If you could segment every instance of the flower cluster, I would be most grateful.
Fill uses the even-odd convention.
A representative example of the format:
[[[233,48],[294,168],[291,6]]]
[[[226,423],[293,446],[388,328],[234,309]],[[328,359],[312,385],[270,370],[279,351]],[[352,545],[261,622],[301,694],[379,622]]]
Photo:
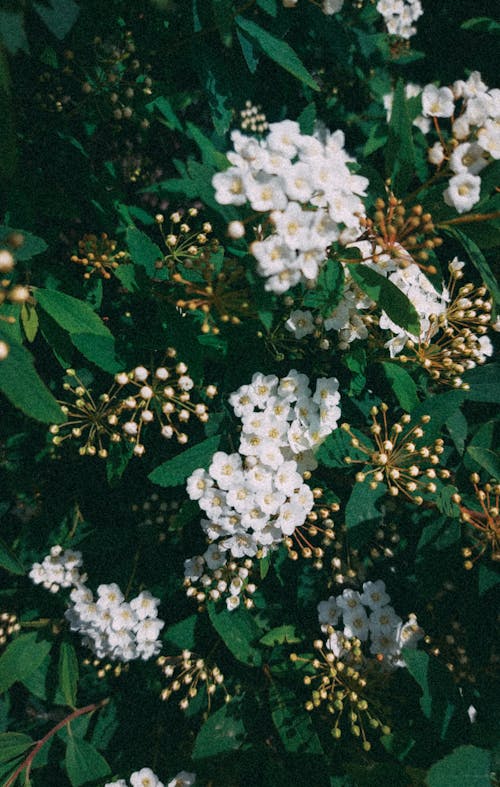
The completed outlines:
[[[85,577],[81,575],[79,570],[82,565],[82,556],[80,552],[68,549],[64,550],[60,545],[56,545],[51,548],[49,553],[41,563],[35,562],[29,572],[29,576],[35,584],[42,584],[44,588],[48,590],[52,593],[56,593],[62,588],[71,588],[76,586],[85,580]]]
[[[500,89],[490,89],[482,80],[480,73],[475,70],[466,81],[458,80],[450,87],[438,87],[433,84],[426,85],[422,92],[422,114],[433,119],[439,139],[428,151],[429,161],[450,176],[448,187],[444,193],[445,202],[461,213],[469,210],[480,200],[481,182],[480,173],[492,159],[500,159],[500,130],[498,124],[498,118],[500,114]],[[451,135],[447,139],[439,120],[449,118],[451,123]]]
[[[175,348],[167,348],[165,364],[152,371],[143,366],[138,366],[128,373],[122,372],[115,375],[114,383],[108,391],[95,399],[92,392],[77,375],[74,369],[67,370],[67,374],[76,384],[65,383],[63,388],[75,396],[75,402],[61,402],[61,407],[68,419],[64,424],[50,426],[55,446],[67,439],[86,439],[78,451],[83,455],[97,455],[102,458],[108,457],[107,444],[119,442],[123,439],[132,444],[134,455],[142,456],[146,449],[142,441],[143,431],[152,423],[157,423],[162,438],[171,439],[175,436],[179,444],[188,443],[188,435],[180,429],[194,416],[204,424],[208,419],[207,404],[192,402],[190,392],[194,387],[194,381],[188,374],[188,367],[184,362],[175,362],[176,352]],[[208,385],[205,391],[207,397],[216,396],[216,387]]]
[[[413,613],[405,624],[389,603],[391,599],[386,591],[385,584],[382,580],[363,582],[363,592],[345,588],[341,595],[332,596],[318,604],[318,616],[323,632],[329,635],[326,645],[337,657],[344,657],[343,638],[354,638],[369,645],[369,652],[389,667],[404,667],[405,663],[401,658],[401,648],[416,648],[418,641],[424,636]],[[333,629],[339,622],[342,617],[343,631],[338,632]]]
[[[360,235],[360,216],[364,216],[364,206],[360,197],[366,194],[367,179],[352,173],[350,167],[355,162],[344,150],[344,135],[340,130],[332,133],[323,128],[313,136],[302,134],[296,121],[287,120],[269,125],[269,133],[263,141],[247,137],[234,130],[231,135],[234,148],[227,156],[232,166],[212,178],[218,204],[244,205],[248,202],[253,210],[263,214],[263,224],[258,227],[256,240],[250,248],[256,260],[258,273],[266,279],[265,288],[280,295],[300,282],[313,284],[326,257],[326,250],[335,240],[345,244]]]
[[[471,508],[464,503],[459,495],[455,495],[455,501],[459,504],[461,521],[473,529],[469,532],[473,535],[474,547],[466,547],[461,551],[465,559],[464,567],[470,571],[475,563],[489,548],[492,560],[500,562],[500,484],[492,482],[480,486],[480,478],[477,473],[473,473],[470,479],[473,485],[476,499],[481,509]]]
[[[12,636],[20,631],[21,625],[16,615],[12,613],[2,612],[0,615],[0,649],[4,647]]]
[[[398,36],[399,38],[408,39],[412,37],[417,31],[413,23],[417,21],[423,13],[423,9],[420,0],[378,0],[376,7],[378,11],[384,19],[387,31],[391,35]]]
[[[210,542],[205,555],[186,562],[186,577],[194,581],[202,575],[205,564],[212,570],[220,570],[230,556],[237,558],[262,556],[291,536],[304,524],[314,505],[314,494],[301,475],[317,466],[312,450],[335,429],[340,416],[338,382],[335,378],[320,378],[312,395],[307,376],[292,369],[285,378],[255,373],[249,385],[244,385],[230,395],[229,400],[235,414],[242,422],[239,453],[216,452],[208,470],[196,469],[186,482],[189,498],[196,500],[209,519],[202,520],[201,525]],[[239,594],[233,591],[234,580],[230,587],[232,594],[227,604],[233,608],[239,604]]]
[[[388,406],[384,402],[378,407],[371,407],[372,424],[370,428],[375,444],[358,434],[353,433],[349,424],[344,423],[341,428],[351,437],[351,444],[358,456],[346,456],[344,461],[349,465],[356,464],[364,464],[363,470],[356,473],[356,481],[361,483],[366,482],[374,489],[381,483],[386,483],[390,496],[397,497],[400,492],[408,499],[420,506],[423,502],[422,493],[436,494],[437,488],[436,479],[448,479],[451,473],[446,469],[436,470],[440,456],[444,450],[444,441],[439,437],[429,445],[424,442],[426,425],[431,421],[430,415],[423,415],[415,425],[411,426],[412,416],[404,413],[397,422],[389,426],[387,420]]]
[[[94,234],[86,234],[78,243],[78,253],[71,256],[71,262],[84,267],[85,270],[83,275],[85,279],[90,279],[92,275],[96,273],[106,280],[110,279],[114,271],[122,264],[126,261],[127,255],[124,251],[116,251],[117,247],[117,241],[109,239],[107,233],[102,233],[98,236]]]
[[[253,562],[249,557],[238,560],[227,560],[227,555],[216,545],[211,544],[203,555],[198,555],[186,560],[184,564],[186,595],[191,598],[195,598],[201,610],[207,598],[213,601],[218,601],[225,596],[227,609],[232,610],[240,606],[242,600],[245,607],[249,609],[253,606],[252,596],[256,590],[256,586],[252,579]]]
[[[245,103],[245,108],[240,111],[240,127],[242,131],[253,134],[262,134],[269,129],[269,125],[260,105],[254,105],[249,99]]]
[[[27,286],[20,284],[14,284],[11,277],[15,267],[15,261],[13,255],[6,249],[0,249],[0,307],[6,302],[10,304],[24,304],[30,299],[30,291]],[[2,340],[0,343],[0,361],[4,360],[9,354],[10,348],[8,343]],[[12,325],[17,321],[10,313],[6,316],[0,314],[0,320]]]
[[[181,262],[187,269],[196,267],[197,258],[201,258],[201,261],[208,261],[211,255],[219,250],[219,241],[215,238],[210,238],[212,231],[212,225],[208,222],[203,222],[200,229],[193,229],[187,221],[198,218],[199,208],[192,207],[187,210],[187,217],[179,209],[169,215],[170,223],[168,229],[165,225],[165,216],[160,213],[155,216],[155,221],[159,228],[165,248],[165,256],[156,262],[156,269],[160,270],[165,267],[173,272]]]
[[[144,767],[139,771],[133,772],[129,778],[131,787],[165,787],[164,783],[160,781],[159,777],[148,767]],[[195,784],[196,778],[196,774],[184,771],[181,771],[168,782],[166,787],[191,787]],[[115,781],[106,783],[103,787],[129,787],[129,785],[125,779],[120,779]]]
[[[200,690],[204,687],[206,691],[208,706],[210,711],[211,699],[219,687],[225,690],[225,702],[231,699],[224,686],[224,676],[217,665],[209,660],[199,657],[187,649],[177,656],[161,656],[156,660],[165,677],[169,680],[168,686],[163,689],[160,696],[162,700],[168,700],[174,694],[180,695],[181,689],[185,688],[185,694],[179,701],[179,706],[182,710],[186,710],[191,702],[198,694]]]
[[[70,595],[72,606],[64,613],[72,631],[77,631],[82,635],[84,644],[90,647],[99,659],[107,658],[113,661],[127,662],[138,658],[146,660],[159,653],[161,646],[158,636],[165,623],[157,617],[157,607],[161,601],[144,590],[129,602],[125,601],[123,593],[115,583],[98,585],[96,599],[86,583],[86,575],[80,575],[79,568],[82,564],[81,554],[55,545],[41,564],[35,563],[29,574],[34,584],[41,584],[55,594],[60,588],[72,588]]]

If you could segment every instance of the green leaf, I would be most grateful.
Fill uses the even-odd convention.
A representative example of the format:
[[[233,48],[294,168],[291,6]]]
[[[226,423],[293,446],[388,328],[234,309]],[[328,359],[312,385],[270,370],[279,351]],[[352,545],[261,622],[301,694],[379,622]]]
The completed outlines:
[[[436,729],[441,740],[458,733],[457,724],[465,721],[465,712],[460,695],[452,677],[443,663],[423,651],[412,649],[402,649],[402,656],[409,672],[422,690],[420,703],[424,716],[432,722]],[[458,718],[458,714],[462,715],[462,719]]]
[[[78,739],[74,737],[69,737],[66,749],[65,764],[68,776],[73,787],[80,787],[88,782],[97,781],[108,775],[111,771],[107,762],[94,746],[84,740]]]
[[[76,699],[79,669],[78,668],[78,661],[74,647],[69,641],[63,640],[61,644],[59,655],[58,676],[58,690],[64,699],[66,705],[72,708],[76,706]]]
[[[403,410],[409,412],[417,406],[419,402],[417,394],[417,388],[415,383],[410,375],[406,371],[396,364],[388,362],[383,362],[382,367],[396,397]]]
[[[252,75],[256,72],[261,54],[260,50],[252,40],[240,29],[236,29],[236,33],[241,49],[243,55],[249,70]]]
[[[255,23],[241,16],[237,16],[236,21],[239,27],[247,33],[260,47],[265,54],[285,70],[290,73],[299,80],[313,89],[319,91],[319,86],[307,70],[298,56],[292,48],[284,41],[277,38],[265,30]]]
[[[316,106],[314,102],[310,102],[302,111],[298,117],[297,121],[300,127],[301,133],[307,135],[312,135],[316,119]]]
[[[26,572],[23,566],[16,556],[7,546],[1,538],[0,541],[0,567],[16,575],[24,575]]]
[[[439,510],[448,517],[453,518],[458,518],[460,514],[460,510],[457,504],[452,499],[454,495],[458,493],[457,488],[451,484],[439,488],[435,498],[436,504]],[[461,536],[459,532],[457,537]]]
[[[97,335],[90,333],[70,333],[72,342],[81,354],[90,361],[109,373],[114,374],[123,370],[123,363],[120,363],[115,354],[115,341],[113,335]]]
[[[497,480],[500,479],[500,460],[497,451],[490,449],[474,445],[469,445],[467,448],[467,452],[475,462],[485,469],[492,478]]]
[[[405,330],[416,336],[420,336],[420,324],[418,315],[414,307],[408,299],[391,281],[365,265],[355,264],[348,264],[349,270],[352,277],[362,290],[384,310],[392,321]]]
[[[108,451],[108,456],[106,462],[106,476],[109,484],[113,485],[119,481],[128,465],[133,455],[133,445],[123,441],[119,443],[110,443]]]
[[[405,85],[401,78],[397,84],[393,99],[387,144],[385,148],[385,162],[386,176],[391,178],[392,188],[397,195],[405,193],[414,176],[415,170],[415,152],[412,133],[412,123],[405,95]]]
[[[207,607],[211,623],[221,637],[227,647],[238,660],[245,664],[258,667],[262,662],[262,653],[252,644],[260,637],[260,631],[250,613],[245,609],[240,607],[234,610],[222,609],[218,611],[213,602],[210,602]]]
[[[24,26],[24,15],[22,11],[0,10],[0,38],[11,55],[16,54],[19,50],[29,54],[29,47]]]
[[[346,525],[349,535],[349,543],[354,548],[358,548],[369,539],[372,531],[380,521],[381,513],[375,505],[386,492],[384,484],[378,484],[376,488],[372,490],[368,481],[356,483],[353,489],[345,509],[345,519]]]
[[[240,706],[242,698],[236,697],[210,716],[201,728],[196,738],[192,754],[194,760],[217,756],[232,751],[240,749],[244,744],[246,736],[246,731],[244,723],[241,717]]]
[[[79,14],[79,6],[72,0],[48,0],[48,6],[36,2],[32,5],[53,35],[62,40],[73,26]]]
[[[10,347],[8,356],[0,362],[0,391],[10,400],[13,405],[30,417],[45,423],[61,423],[65,422],[65,417],[55,399],[49,391],[35,370],[32,355],[20,344],[11,344],[5,336],[5,340]],[[0,339],[4,340],[4,332],[0,325]]]
[[[451,226],[443,226],[443,231],[448,235],[456,239],[463,247],[472,263],[478,271],[496,304],[500,306],[500,289],[495,276],[480,249],[474,241],[463,231]]]
[[[257,4],[260,8],[273,17],[276,17],[277,13],[277,0],[257,0]]]
[[[165,640],[180,649],[186,649],[193,650],[196,642],[195,631],[198,620],[198,615],[194,614],[187,618],[172,625],[167,628],[164,635]]]
[[[169,99],[165,96],[160,96],[146,106],[149,111],[151,111],[156,107],[163,116],[165,120],[165,125],[172,130],[183,132],[183,128],[175,112]]]
[[[496,404],[500,404],[500,387],[499,383],[500,375],[500,364],[496,363],[491,363],[484,366],[479,366],[463,374],[462,379],[469,384],[470,388],[465,394],[465,398],[470,401],[483,402],[488,402]]]
[[[221,435],[215,435],[190,448],[183,450],[181,454],[165,462],[156,468],[149,474],[148,478],[151,482],[164,487],[176,486],[182,484],[193,471],[199,468],[206,468],[210,463],[213,455],[217,450],[221,439]]]
[[[39,323],[38,317],[35,308],[24,302],[21,309],[21,321],[25,335],[28,341],[32,343],[36,337],[38,331]]]
[[[485,32],[500,35],[500,23],[497,21],[489,17],[476,17],[467,20],[460,25],[461,29],[466,30],[471,30],[475,32]]]
[[[199,128],[192,123],[187,122],[186,126],[189,132],[189,136],[195,141],[201,151],[203,163],[209,167],[213,167],[219,170],[224,170],[229,166],[229,162],[225,155],[216,149],[208,137],[203,134]]]
[[[318,278],[316,286],[313,290],[306,293],[302,303],[307,307],[319,308],[320,312],[323,317],[328,317],[338,304],[342,298],[344,289],[344,281],[345,277],[343,265],[337,260],[328,259],[321,269]]]
[[[16,122],[16,118],[14,112],[14,101],[12,95],[12,87],[9,64],[6,51],[0,45],[0,115],[2,119],[2,132],[0,135],[0,176],[5,179],[6,185],[11,181],[15,173],[18,160]]]
[[[466,419],[460,410],[456,410],[446,419],[446,426],[454,443],[457,452],[461,455],[463,454],[468,431],[468,425]]]
[[[4,763],[20,755],[33,745],[34,741],[28,736],[24,734],[15,732],[8,732],[0,734],[0,762]]]
[[[12,251],[17,261],[29,261],[32,257],[42,253],[48,248],[47,243],[42,239],[24,230],[17,229],[4,225],[0,226],[0,241],[2,246],[9,246],[8,239],[10,234],[15,234],[20,237],[21,243]]]
[[[34,672],[44,660],[51,649],[53,643],[46,640],[39,640],[37,631],[22,635],[10,642],[0,658],[0,695],[18,681],[22,681]]]
[[[164,256],[159,247],[144,233],[135,227],[128,227],[126,233],[126,242],[133,261],[136,264],[144,268],[148,276],[153,277],[157,271],[155,265],[156,261],[163,260]]]
[[[324,758],[324,752],[317,734],[314,729],[310,715],[306,712],[293,691],[288,688],[279,685],[275,681],[270,685],[269,698],[272,718],[286,752],[293,753],[313,754]]]
[[[272,629],[263,636],[260,639],[261,644],[272,647],[272,646],[284,644],[285,642],[290,643],[297,643],[303,641],[299,636],[298,638],[294,625],[288,624],[290,625],[283,625]]]
[[[463,787],[467,785],[475,787],[490,787],[491,782],[492,759],[491,752],[471,745],[465,745],[454,749],[452,753],[435,763],[427,773],[426,780],[427,787]]]
[[[91,334],[97,336],[112,337],[110,331],[88,304],[67,294],[48,289],[36,288],[35,295],[38,305],[62,328],[71,334]]]
[[[233,13],[233,5],[232,0],[211,0],[212,10],[214,21],[219,33],[222,44],[227,47],[231,47],[232,39]]]

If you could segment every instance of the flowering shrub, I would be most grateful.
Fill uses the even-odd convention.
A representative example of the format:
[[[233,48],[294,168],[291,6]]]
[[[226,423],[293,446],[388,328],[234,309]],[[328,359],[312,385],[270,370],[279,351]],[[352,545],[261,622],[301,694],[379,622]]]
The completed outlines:
[[[7,787],[212,787],[317,787],[486,785],[495,781],[495,612],[500,554],[500,468],[498,460],[498,303],[500,89],[494,86],[497,24],[488,3],[477,0],[213,0],[186,2],[109,0],[105,15],[96,0],[7,3],[0,13],[0,71],[2,206],[0,233],[0,573],[0,782]]]

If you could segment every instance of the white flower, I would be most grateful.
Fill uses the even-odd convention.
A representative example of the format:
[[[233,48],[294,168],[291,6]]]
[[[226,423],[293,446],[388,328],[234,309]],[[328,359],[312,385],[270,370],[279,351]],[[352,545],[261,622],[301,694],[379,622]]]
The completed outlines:
[[[157,616],[157,608],[160,602],[160,599],[156,598],[148,591],[143,591],[130,601],[130,606],[139,621],[143,620],[147,618],[152,618]]]
[[[485,157],[483,148],[478,143],[462,143],[455,148],[450,158],[450,167],[454,173],[459,173],[468,172],[476,176],[488,163]]]
[[[367,615],[363,607],[360,606],[351,612],[344,611],[343,616],[344,627],[343,632],[346,637],[356,637],[363,641],[367,641],[369,634],[369,624]]]
[[[376,610],[386,605],[390,600],[390,596],[387,594],[385,584],[382,580],[378,580],[375,582],[367,582],[363,583],[363,592],[360,598],[362,603],[371,609]]]
[[[285,324],[287,330],[294,334],[295,338],[299,340],[308,335],[314,332],[314,327],[313,316],[310,311],[294,310]]]
[[[243,171],[236,167],[231,167],[223,172],[215,174],[212,179],[212,184],[215,190],[215,198],[218,203],[222,205],[230,204],[235,205],[243,205],[247,200],[243,178]]]
[[[337,597],[337,605],[342,609],[343,613],[352,614],[362,608],[360,592],[350,589],[345,589],[341,595]]]
[[[133,773],[130,777],[130,782],[133,787],[164,787],[163,783],[158,778],[150,768],[142,768],[141,770]]]
[[[321,625],[323,630],[326,630],[326,626],[335,626],[339,620],[340,611],[337,606],[336,599],[334,596],[330,596],[326,601],[321,601],[317,606],[319,622]]]
[[[195,784],[196,778],[196,774],[191,772],[181,771],[171,780],[168,782],[167,787],[191,787]]]
[[[369,623],[372,634],[377,635],[381,633],[388,634],[396,629],[402,622],[400,618],[396,615],[394,610],[389,604],[375,609],[370,615]]]
[[[216,452],[213,456],[209,471],[210,476],[216,481],[220,489],[228,490],[235,486],[239,485],[243,481],[242,462],[241,457],[237,452],[230,455],[223,452]]]
[[[456,209],[458,213],[462,213],[471,209],[480,200],[480,194],[481,180],[479,176],[470,174],[466,172],[455,175],[450,179],[448,187],[443,194],[445,202]]]
[[[323,0],[322,5],[322,10],[325,15],[331,15],[338,12],[342,9],[345,0]]]
[[[296,155],[297,151],[297,146],[301,136],[299,124],[295,121],[286,120],[276,123],[269,124],[269,132],[266,141],[269,148],[276,151],[290,159]]]
[[[422,110],[424,116],[437,117],[452,117],[454,110],[454,100],[452,91],[447,87],[443,87],[439,88],[432,84],[428,84],[424,88],[422,95]]]
[[[445,156],[445,152],[442,145],[438,140],[432,147],[428,149],[427,156],[429,162],[438,167],[444,160]]]
[[[246,174],[244,177],[244,184],[247,197],[253,209],[259,211],[265,212],[275,210],[284,210],[288,202],[284,189],[284,182],[278,177],[261,172],[254,175]]]

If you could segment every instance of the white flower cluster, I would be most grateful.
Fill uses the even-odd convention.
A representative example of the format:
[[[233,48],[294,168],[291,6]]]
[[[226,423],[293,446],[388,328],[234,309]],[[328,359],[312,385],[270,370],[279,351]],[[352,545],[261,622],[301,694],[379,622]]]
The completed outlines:
[[[322,4],[321,9],[325,15],[332,15],[338,12],[342,9],[345,0],[322,0]],[[293,8],[297,6],[299,0],[282,0],[283,7],[288,8]]]
[[[439,140],[428,151],[429,162],[439,167],[447,162],[451,175],[448,186],[444,193],[445,202],[461,213],[468,211],[480,200],[481,180],[479,174],[492,159],[500,160],[500,89],[491,89],[482,81],[481,74],[477,71],[472,73],[466,81],[458,80],[450,87],[438,87],[433,84],[426,85],[422,92],[422,109],[424,117],[441,118],[451,118],[452,139],[448,142],[445,141],[442,128]]]
[[[35,584],[42,584],[44,588],[53,593],[58,592],[60,588],[67,588],[75,586],[86,579],[80,573],[79,569],[82,565],[82,556],[80,552],[71,550],[64,550],[60,545],[56,545],[51,548],[49,553],[41,563],[35,562],[32,567],[29,576]]]
[[[150,768],[146,767],[137,772],[132,773],[129,779],[131,787],[164,787],[164,783],[159,778]],[[195,783],[197,774],[181,771],[168,782],[167,787],[192,787]],[[130,787],[125,779],[120,779],[115,781],[106,783],[103,787]]]
[[[405,663],[401,657],[401,648],[415,648],[424,635],[413,613],[404,624],[390,604],[391,599],[386,591],[385,583],[381,580],[363,583],[363,593],[347,588],[341,594],[320,602],[317,607],[319,620],[322,629],[326,634],[332,631],[342,618],[343,632],[333,630],[327,641],[328,648],[338,657],[344,656],[341,635],[348,638],[355,637],[368,644],[370,654],[384,656],[384,664],[390,667],[404,667]]]
[[[226,153],[231,165],[226,171],[216,174],[212,181],[215,191],[215,198],[219,204],[243,205],[248,202],[254,211],[269,214],[274,231],[266,237],[261,237],[251,245],[251,251],[257,261],[257,272],[266,279],[265,289],[281,295],[299,282],[315,282],[328,247],[334,240],[346,244],[360,235],[359,219],[365,212],[361,196],[365,196],[368,183],[366,178],[352,173],[348,165],[354,161],[344,150],[344,134],[340,130],[333,133],[323,129],[311,136],[302,134],[297,121],[285,120],[269,125],[269,133],[263,141],[248,137],[235,130],[231,134],[234,150]]]
[[[56,592],[61,588],[72,588],[70,595],[73,605],[64,613],[72,631],[77,631],[82,635],[84,644],[90,647],[99,659],[105,658],[115,661],[125,662],[135,659],[149,660],[161,650],[161,642],[157,639],[165,623],[157,617],[157,608],[160,602],[147,591],[143,591],[129,602],[125,602],[124,596],[116,583],[102,584],[97,588],[97,601],[85,583],[86,575],[81,575],[78,569],[82,565],[81,554],[70,550],[63,551],[61,546],[55,545],[41,564],[35,562],[29,574],[34,584],[41,584],[52,592]]]
[[[314,504],[313,493],[300,474],[317,466],[312,450],[336,428],[340,416],[338,382],[335,378],[319,378],[313,395],[307,376],[292,369],[286,377],[256,373],[249,385],[244,385],[228,397],[235,413],[242,420],[242,431],[238,453],[216,452],[208,470],[196,469],[186,482],[189,498],[197,501],[208,517],[200,522],[211,543],[204,554],[186,561],[185,577],[193,582],[203,577],[205,566],[210,570],[219,570],[229,558],[253,557],[258,553],[264,555],[304,523]],[[231,583],[228,607],[233,608],[238,605],[243,579],[238,577]]]
[[[423,9],[420,0],[379,0],[376,7],[378,12],[383,16],[387,31],[390,35],[394,35],[404,39],[408,39],[416,34],[417,30],[413,23],[417,21],[423,13]]]

